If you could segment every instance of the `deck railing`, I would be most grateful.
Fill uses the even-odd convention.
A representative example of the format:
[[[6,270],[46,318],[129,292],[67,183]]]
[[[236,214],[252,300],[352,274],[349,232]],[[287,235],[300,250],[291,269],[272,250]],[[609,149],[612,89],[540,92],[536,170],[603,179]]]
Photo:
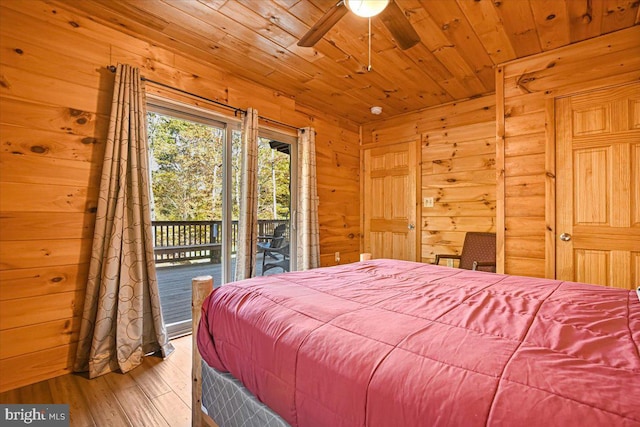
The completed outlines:
[[[154,237],[154,254],[156,263],[176,262],[203,259],[208,259],[213,263],[220,263],[222,251],[222,221],[218,220],[211,221],[152,221]],[[276,226],[282,223],[289,225],[289,220],[258,220],[258,235],[263,241],[272,234]],[[236,253],[238,233],[238,221],[231,221],[232,253]],[[285,235],[288,240],[289,226]]]

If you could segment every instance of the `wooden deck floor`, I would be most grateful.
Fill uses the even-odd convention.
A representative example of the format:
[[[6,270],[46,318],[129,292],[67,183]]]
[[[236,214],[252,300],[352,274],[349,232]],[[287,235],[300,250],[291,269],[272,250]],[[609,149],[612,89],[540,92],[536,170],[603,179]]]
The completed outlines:
[[[197,264],[174,266],[167,266],[157,267],[158,287],[159,285],[161,302],[165,324],[169,324],[181,322],[191,319],[191,281],[194,277],[206,275],[212,275],[214,282],[214,287],[220,286],[221,280],[222,264],[198,263]],[[262,275],[262,254],[258,254],[256,262],[257,268],[257,276]],[[276,274],[283,271],[278,268],[267,271],[267,274]],[[232,271],[235,271],[235,260],[232,260]]]

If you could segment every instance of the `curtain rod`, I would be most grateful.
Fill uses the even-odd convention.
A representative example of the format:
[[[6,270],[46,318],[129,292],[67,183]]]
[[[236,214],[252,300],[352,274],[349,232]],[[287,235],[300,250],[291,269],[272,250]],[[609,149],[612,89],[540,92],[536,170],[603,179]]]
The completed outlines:
[[[236,107],[211,99],[185,90],[178,88],[172,86],[165,83],[160,82],[141,76],[141,80],[166,88],[212,103],[217,105],[234,111],[234,116],[239,112],[246,114],[247,111],[241,108]],[[281,126],[286,127],[297,130],[300,128],[279,121],[262,116],[258,116],[259,118],[264,120]],[[116,73],[117,67],[113,65],[110,65],[106,67],[110,72]]]

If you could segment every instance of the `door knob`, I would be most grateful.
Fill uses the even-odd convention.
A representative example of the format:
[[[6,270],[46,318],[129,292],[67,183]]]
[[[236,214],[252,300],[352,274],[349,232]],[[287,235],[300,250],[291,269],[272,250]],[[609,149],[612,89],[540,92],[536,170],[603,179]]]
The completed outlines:
[[[565,241],[570,241],[572,237],[569,233],[562,233],[560,236],[560,240]]]
[[[415,229],[415,225],[411,223],[408,225],[408,229],[410,230],[414,230]]]

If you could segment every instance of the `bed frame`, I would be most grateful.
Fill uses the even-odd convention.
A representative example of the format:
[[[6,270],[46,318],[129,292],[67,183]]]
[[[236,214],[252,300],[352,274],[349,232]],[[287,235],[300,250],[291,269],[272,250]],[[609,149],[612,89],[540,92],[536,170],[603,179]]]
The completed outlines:
[[[200,276],[192,279],[192,427],[199,427],[203,426],[214,427],[219,426],[206,414],[202,410],[202,374],[201,363],[202,359],[197,346],[197,330],[201,315],[201,308],[205,299],[213,289],[213,280],[212,276]]]

